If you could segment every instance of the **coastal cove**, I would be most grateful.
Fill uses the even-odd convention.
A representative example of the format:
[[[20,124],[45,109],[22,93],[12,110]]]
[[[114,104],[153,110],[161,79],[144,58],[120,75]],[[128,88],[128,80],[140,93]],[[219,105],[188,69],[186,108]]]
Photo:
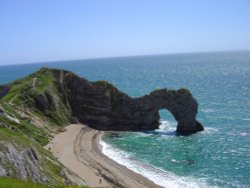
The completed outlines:
[[[190,135],[204,130],[203,126],[196,120],[198,104],[190,92],[186,89],[173,90],[165,89],[159,89],[151,92],[150,94],[140,98],[131,98],[106,81],[101,81],[91,82],[74,74],[74,73],[64,70],[47,68],[42,68],[34,73],[8,84],[0,85],[0,94],[1,126],[3,133],[9,130],[14,133],[19,132],[22,137],[27,137],[32,142],[36,142],[42,146],[47,143],[54,137],[51,143],[45,147],[69,170],[75,173],[76,177],[67,173],[66,177],[75,182],[79,182],[79,176],[88,186],[123,187],[160,187],[146,178],[140,172],[136,173],[110,159],[108,155],[104,156],[100,148],[100,141],[104,132],[100,131],[113,131],[126,132],[131,131],[135,132],[142,131],[154,130],[158,128],[160,124],[159,119],[159,109],[166,109],[170,111],[178,122],[176,131],[176,135]],[[57,161],[50,158],[43,154],[38,154],[35,148],[27,148],[29,159],[37,162],[37,168],[39,168],[41,155],[55,165],[59,165]],[[9,174],[10,168],[5,165],[12,162],[4,156],[9,156],[13,149],[5,148],[8,150],[1,154],[6,158],[1,171],[6,174]],[[15,168],[21,175],[28,172],[35,182],[37,177],[31,171],[27,171],[23,168]],[[85,123],[88,125],[73,125],[66,127],[66,133],[55,134],[63,131],[66,125],[74,122]],[[40,167],[41,172],[37,172],[41,178],[39,181],[44,183],[50,181],[44,178],[42,174],[44,170]],[[32,164],[29,160],[23,158],[23,163],[27,163]],[[32,169],[32,171],[37,171],[37,169]],[[12,144],[7,142],[5,145]],[[102,141],[103,149],[104,145]]]
[[[160,128],[155,130],[136,132],[117,132],[104,135],[100,141],[101,149],[94,151],[106,161],[115,161],[126,167],[138,173],[138,169],[149,181],[139,175],[143,185],[147,184],[158,185],[164,187],[176,187],[180,188],[189,187],[195,188],[200,187],[245,188],[250,187],[250,182],[248,177],[250,166],[250,138],[250,131],[249,127],[250,121],[250,105],[249,101],[250,95],[250,52],[229,52],[182,54],[130,57],[55,62],[10,66],[0,66],[0,81],[2,85],[30,74],[43,67],[48,67],[68,70],[93,82],[101,79],[109,82],[120,90],[135,98],[141,97],[156,89],[165,88],[172,90],[176,90],[180,88],[187,88],[198,102],[199,108],[196,119],[204,125],[205,131],[188,136],[176,136],[177,122],[171,113],[166,110],[160,110]],[[67,157],[62,157],[72,154],[72,145],[77,132],[81,133],[81,128],[74,124],[72,129],[68,125],[65,132],[59,133],[52,129],[52,135],[56,135],[54,139],[58,138],[60,134],[68,134],[68,131],[75,130],[74,136],[61,139],[61,144],[67,141],[71,146],[65,149],[58,141],[56,145],[50,145],[50,151],[67,167]],[[89,185],[98,186],[101,176],[94,175],[95,182],[89,182]],[[48,144],[45,139],[31,135],[43,144]],[[61,107],[65,110],[58,113],[66,114],[65,119],[69,116],[65,106]],[[107,186],[108,182],[102,179],[100,185]],[[53,144],[53,138],[49,136],[50,143]],[[92,167],[93,175],[97,172]],[[121,181],[122,186],[130,183],[125,183]],[[86,135],[91,141],[91,136]],[[89,160],[93,164],[97,162]],[[41,135],[46,135],[41,131]],[[90,151],[89,155],[94,155]],[[85,181],[89,181],[85,176]]]
[[[100,0],[80,1],[60,0],[56,1],[42,0],[38,1],[0,0],[0,169],[0,188],[250,188],[250,10],[250,0],[172,0],[148,0],[142,1],[126,0],[122,1],[112,0],[104,1]]]
[[[124,166],[117,163],[102,153],[102,146],[100,145],[100,141],[104,133],[104,132],[95,130],[88,127],[84,125],[76,124],[74,125],[66,126],[66,131],[58,134],[54,138],[45,148],[50,150],[59,160],[61,162],[67,167],[74,172],[80,177],[85,180],[86,184],[92,187],[122,187],[155,188],[160,187],[142,176],[130,170]]]

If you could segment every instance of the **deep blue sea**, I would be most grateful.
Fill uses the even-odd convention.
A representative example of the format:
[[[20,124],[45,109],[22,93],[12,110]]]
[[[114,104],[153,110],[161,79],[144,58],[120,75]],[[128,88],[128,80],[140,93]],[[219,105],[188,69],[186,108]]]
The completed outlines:
[[[0,66],[0,84],[4,84],[31,73],[42,67],[64,68],[92,81],[101,80],[107,80],[124,92],[133,97],[142,96],[158,88],[178,89],[184,87],[190,90],[199,103],[199,110],[197,118],[205,127],[205,131],[188,137],[175,136],[176,121],[169,112],[165,110],[161,111],[161,125],[159,130],[135,133],[126,132],[113,136],[105,137],[102,142],[104,153],[121,163],[149,178],[153,181],[163,186],[172,188],[177,187],[221,187],[229,188],[234,187],[243,188],[250,187],[250,51],[246,52],[227,52],[205,53],[180,54],[145,56],[68,61],[6,66]]]

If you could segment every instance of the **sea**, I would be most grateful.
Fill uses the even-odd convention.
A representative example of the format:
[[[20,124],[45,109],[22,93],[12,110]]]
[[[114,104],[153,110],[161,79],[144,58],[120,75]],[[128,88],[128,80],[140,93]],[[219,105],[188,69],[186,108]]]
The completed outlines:
[[[153,131],[137,132],[123,132],[116,134],[110,134],[102,139],[103,152],[116,161],[141,174],[156,183],[164,187],[175,188],[219,187],[224,188],[250,188],[250,51],[238,51],[236,52],[213,52],[157,55],[92,59],[38,63],[17,65],[0,66],[0,84],[4,84],[32,73],[42,67],[50,67],[70,70],[78,75],[91,81],[104,80],[108,81],[132,97],[139,97],[149,93],[155,89],[164,88],[172,89],[185,88],[190,90],[199,103],[197,118],[205,127],[205,131],[189,136],[176,136],[175,132],[177,123],[168,110],[160,110],[161,122],[159,129]]]

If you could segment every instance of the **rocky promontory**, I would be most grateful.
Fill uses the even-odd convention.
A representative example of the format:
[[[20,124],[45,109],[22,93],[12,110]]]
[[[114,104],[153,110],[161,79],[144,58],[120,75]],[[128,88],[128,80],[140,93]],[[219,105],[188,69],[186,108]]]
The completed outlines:
[[[138,98],[132,98],[125,94],[109,83],[104,81],[91,82],[68,71],[43,68],[37,72],[24,79],[25,84],[14,100],[23,101],[20,106],[25,109],[29,108],[38,114],[42,114],[48,118],[46,119],[56,124],[61,123],[63,124],[74,121],[78,121],[87,125],[92,128],[100,130],[131,131],[153,130],[159,128],[159,110],[166,109],[173,115],[177,122],[177,134],[185,135],[194,133],[203,130],[203,126],[196,120],[196,116],[198,108],[198,104],[190,92],[186,89],[173,90],[163,89],[156,90],[145,96]],[[12,93],[17,84],[24,83],[20,80],[1,88],[2,98],[9,93]]]
[[[68,71],[44,68],[26,77],[5,85],[0,86],[0,176],[23,179],[52,185],[73,184],[81,185],[85,183],[80,177],[68,169],[42,147],[48,144],[55,134],[65,130],[65,127],[71,123],[81,123],[86,125],[91,128],[99,130],[124,131],[141,131],[158,129],[160,122],[159,110],[165,109],[172,113],[177,122],[176,134],[186,135],[198,132],[203,130],[202,126],[196,119],[198,104],[190,92],[186,89],[173,90],[163,89],[156,90],[145,96],[138,98],[132,98],[120,91],[110,83],[103,81],[91,82]]]
[[[178,123],[177,128],[177,134],[189,134],[204,130],[202,126],[195,118],[197,113],[198,105],[196,101],[188,90],[184,89],[174,90],[163,89],[154,91],[148,95],[140,98],[132,98],[120,91],[112,85],[104,81],[90,82],[75,75],[73,75],[67,72],[60,72],[64,75],[63,78],[64,86],[66,91],[67,99],[72,110],[73,116],[77,118],[80,122],[85,123],[91,127],[100,130],[132,131],[153,130],[159,128],[159,122],[160,118],[158,110],[165,109],[172,113],[172,114]]]

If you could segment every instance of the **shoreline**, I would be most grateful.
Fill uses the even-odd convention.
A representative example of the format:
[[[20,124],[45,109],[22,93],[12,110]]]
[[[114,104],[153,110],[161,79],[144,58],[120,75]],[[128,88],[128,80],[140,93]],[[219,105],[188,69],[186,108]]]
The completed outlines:
[[[84,125],[76,124],[72,124],[66,127],[66,131],[58,134],[51,141],[45,148],[51,151],[56,158],[72,171],[84,180],[88,186],[95,187],[105,187],[148,188],[163,188],[156,184],[142,175],[137,173],[118,163],[104,154],[102,150],[102,146],[100,143],[101,139],[105,132],[92,129]]]

